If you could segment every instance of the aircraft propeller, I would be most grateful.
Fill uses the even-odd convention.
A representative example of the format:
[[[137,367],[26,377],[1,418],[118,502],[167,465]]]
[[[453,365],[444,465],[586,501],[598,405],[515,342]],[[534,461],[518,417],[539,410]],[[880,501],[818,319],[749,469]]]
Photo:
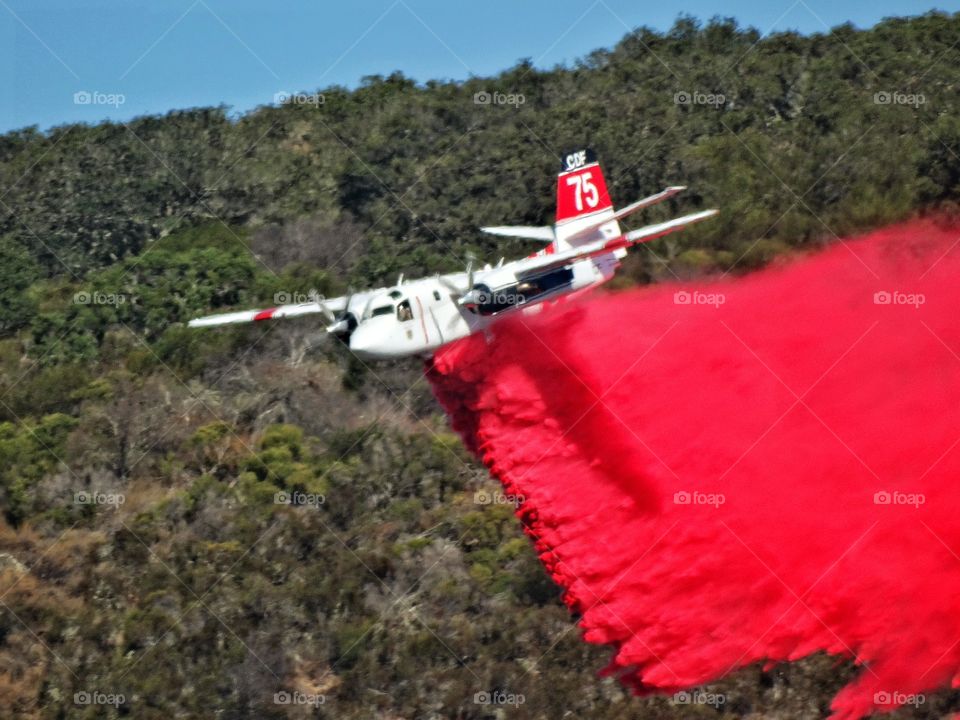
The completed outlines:
[[[443,276],[439,276],[439,281],[453,294],[462,297],[472,291],[474,286],[474,272],[473,268],[475,260],[474,254],[470,253],[467,257],[466,273],[467,277],[467,284],[466,288],[462,288],[448,278]]]
[[[343,336],[349,336],[353,329],[351,325],[355,325],[355,320],[351,324],[350,306],[354,293],[354,289],[350,286],[345,302],[344,308],[339,317],[335,316],[321,301],[321,312],[328,323],[326,331],[331,334]]]

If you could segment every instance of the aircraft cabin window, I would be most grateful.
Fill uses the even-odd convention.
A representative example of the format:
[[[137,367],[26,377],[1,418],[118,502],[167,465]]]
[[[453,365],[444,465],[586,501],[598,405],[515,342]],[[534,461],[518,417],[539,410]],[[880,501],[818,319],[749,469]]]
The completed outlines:
[[[433,293],[434,298],[436,301],[440,301],[441,297],[440,293],[436,290],[434,290]]]
[[[402,322],[408,321],[413,319],[413,314],[409,300],[405,300],[397,305],[397,313],[398,319]]]
[[[387,315],[393,313],[393,306],[388,305],[384,306],[381,306],[373,309],[371,313],[371,317],[374,317],[382,315]]]

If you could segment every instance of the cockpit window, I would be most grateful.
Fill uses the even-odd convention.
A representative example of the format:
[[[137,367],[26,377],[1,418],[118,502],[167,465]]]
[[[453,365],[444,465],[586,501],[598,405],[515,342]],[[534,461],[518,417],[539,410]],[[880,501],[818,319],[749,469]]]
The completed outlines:
[[[408,321],[413,319],[413,315],[411,306],[409,300],[405,300],[397,305],[397,313],[398,319],[402,322]]]
[[[373,309],[370,316],[373,317],[391,314],[393,311],[393,306],[389,305],[385,305]]]
[[[396,300],[402,297],[402,293],[398,290],[394,290],[389,293],[389,297]]]

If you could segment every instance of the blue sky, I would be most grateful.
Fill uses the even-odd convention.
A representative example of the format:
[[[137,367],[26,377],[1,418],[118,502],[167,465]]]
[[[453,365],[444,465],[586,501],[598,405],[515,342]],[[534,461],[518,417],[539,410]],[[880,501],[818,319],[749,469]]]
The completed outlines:
[[[936,5],[910,0],[775,0],[771,2],[699,0],[648,2],[633,0],[487,0],[477,3],[460,3],[455,0],[280,0],[274,3],[233,0],[0,0],[0,131],[32,125],[45,129],[66,122],[120,119],[172,109],[225,103],[238,112],[273,101],[276,92],[310,90],[336,84],[354,87],[363,76],[400,70],[417,81],[491,75],[528,56],[539,68],[567,62],[600,47],[610,47],[632,28],[643,25],[667,30],[682,12],[705,20],[715,15],[730,16],[763,32],[788,29],[815,33],[846,21],[867,28],[886,16],[920,14],[934,8],[952,11],[960,10],[960,0],[941,1]],[[77,104],[73,95],[81,92],[100,93],[88,104]]]

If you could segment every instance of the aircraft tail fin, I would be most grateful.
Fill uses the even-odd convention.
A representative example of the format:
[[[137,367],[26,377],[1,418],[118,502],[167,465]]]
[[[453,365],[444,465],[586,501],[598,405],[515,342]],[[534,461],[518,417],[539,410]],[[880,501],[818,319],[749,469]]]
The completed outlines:
[[[603,238],[611,238],[620,236],[620,229],[608,191],[603,173],[593,151],[588,149],[582,149],[564,155],[561,170],[557,178],[555,239],[554,250],[561,251]]]

